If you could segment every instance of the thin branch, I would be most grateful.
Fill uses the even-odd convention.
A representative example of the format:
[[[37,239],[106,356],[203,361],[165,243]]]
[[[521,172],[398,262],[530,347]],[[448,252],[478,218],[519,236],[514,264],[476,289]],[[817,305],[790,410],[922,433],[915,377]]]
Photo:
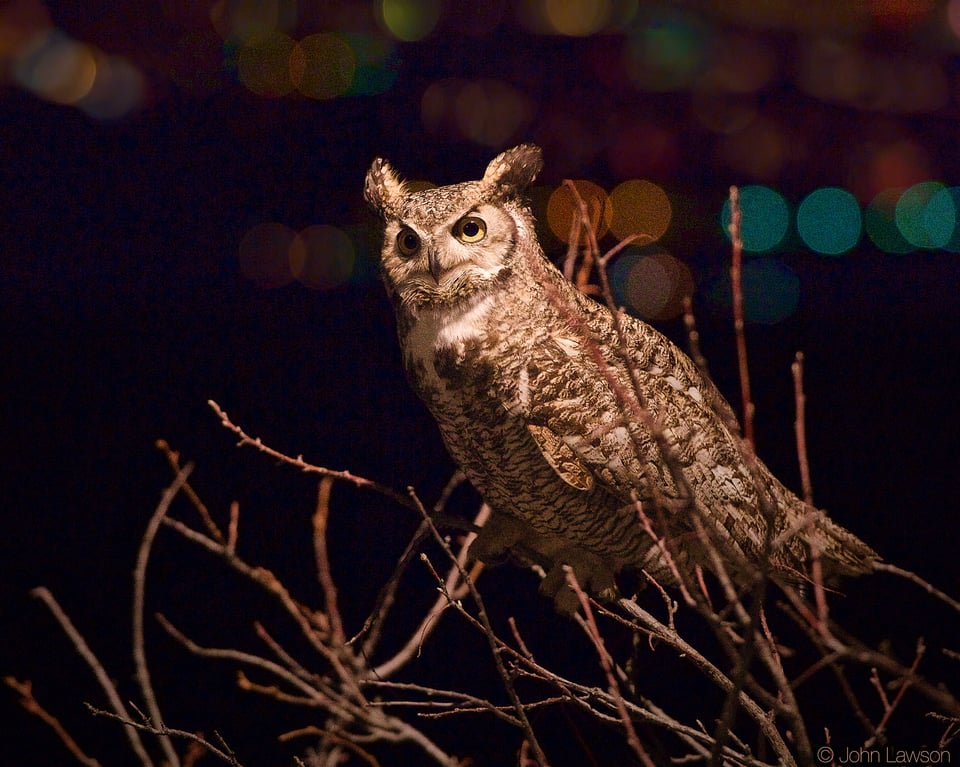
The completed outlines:
[[[730,270],[732,285],[732,297],[737,356],[740,381],[743,416],[744,437],[751,450],[755,451],[754,424],[754,406],[751,395],[746,343],[744,331],[745,327],[744,306],[742,283],[742,258],[743,246],[741,225],[742,217],[739,201],[739,189],[735,186],[730,186],[729,197],[731,219],[728,227],[732,245],[732,261]]]
[[[806,397],[803,386],[803,364],[804,358],[802,352],[797,352],[791,370],[794,383],[795,405],[795,430],[797,454],[801,478],[801,484],[806,513],[807,529],[813,530],[818,514],[813,502],[813,494],[806,439]],[[822,623],[826,622],[829,614],[823,577],[819,536],[810,534],[807,539],[809,543],[811,575],[818,620]]]
[[[120,717],[129,718],[129,714],[120,697],[115,685],[98,659],[49,590],[43,587],[31,589],[30,594],[43,602],[50,611],[81,657],[93,672],[96,679],[106,696],[113,711]],[[148,754],[136,730],[126,726],[125,731],[132,749],[144,767],[153,767],[153,762]]]
[[[208,404],[220,419],[223,426],[234,433],[239,439],[238,446],[249,445],[285,464],[293,466],[306,473],[313,473],[347,482],[359,487],[368,489],[390,498],[402,506],[416,510],[408,495],[375,481],[353,474],[348,471],[339,471],[307,463],[301,455],[293,458],[263,443],[260,438],[252,438],[240,427],[232,422],[226,412],[213,400],[208,400]]]
[[[380,763],[374,756],[354,742],[335,733],[315,726],[309,726],[281,734],[278,739],[282,742],[309,735],[320,736],[321,738],[330,740],[351,751],[365,762],[372,767],[379,767]]]
[[[948,605],[954,610],[960,613],[960,602],[935,587],[921,577],[910,571],[889,563],[875,561],[872,566],[875,571],[891,573],[907,580],[918,586],[932,596]]]
[[[449,606],[451,599],[458,599],[458,583],[460,588],[467,587],[467,582],[462,576],[466,566],[470,546],[478,534],[470,532],[464,540],[452,566],[445,577],[443,589],[417,628],[411,634],[404,646],[391,658],[372,669],[370,673],[380,679],[386,679],[392,676],[401,668],[418,656],[423,643],[436,627],[442,614]],[[490,507],[483,503],[474,521],[475,526],[482,527],[490,516]],[[423,523],[429,527],[429,519]]]
[[[695,313],[694,315],[692,300],[690,296],[684,296],[683,301],[683,316],[688,342],[691,357],[698,369],[705,378],[710,378],[708,364],[706,359],[702,353],[700,346],[700,336],[696,326]]]
[[[173,737],[183,738],[201,745],[213,754],[234,767],[243,767],[231,750],[227,747],[222,738],[220,740],[222,748],[215,746],[206,739],[195,733],[183,730],[170,728],[165,725],[154,724],[149,718],[144,717],[142,722],[138,722],[127,717],[120,716],[112,712],[95,708],[87,703],[87,708],[92,714],[116,720],[129,727],[155,735],[161,740],[169,740]]]
[[[410,496],[419,509],[425,520],[429,523],[432,534],[451,562],[455,565],[460,577],[468,587],[471,595],[477,606],[479,619],[484,629],[483,633],[487,640],[499,675],[521,723],[521,727],[532,747],[541,767],[548,767],[548,762],[531,725],[519,696],[505,667],[499,651],[498,641],[492,627],[482,598],[469,575],[461,565],[447,542],[434,525],[411,487]]]
[[[330,498],[333,482],[332,477],[323,477],[319,484],[316,508],[313,518],[313,540],[318,578],[324,595],[325,604],[330,624],[332,642],[336,645],[344,644],[345,638],[341,616],[337,604],[337,588],[331,573],[326,539]]]
[[[87,755],[55,716],[48,712],[35,698],[32,691],[32,684],[29,680],[22,682],[11,676],[5,676],[3,680],[8,686],[20,695],[20,705],[27,711],[37,717],[51,728],[69,752],[85,767],[102,767],[99,761]]]
[[[201,518],[210,535],[219,542],[224,542],[224,537],[220,529],[213,519],[208,509],[189,482],[184,481],[181,491],[189,500]],[[179,473],[181,469],[179,452],[173,450],[169,444],[163,439],[158,439],[154,445],[163,452],[174,473]]]
[[[575,592],[583,610],[587,633],[597,652],[602,668],[607,679],[609,693],[615,704],[625,731],[628,744],[643,764],[649,767],[654,767],[651,758],[641,744],[627,710],[619,684],[613,672],[613,663],[605,647],[590,606],[590,601],[578,582],[572,567],[564,564],[564,570],[567,582]]]
[[[180,758],[173,746],[171,739],[162,732],[164,728],[162,714],[153,689],[146,657],[144,629],[144,615],[146,572],[152,545],[161,523],[166,516],[174,499],[185,483],[193,468],[190,463],[179,470],[174,480],[164,493],[150,520],[141,541],[133,576],[134,587],[132,613],[132,647],[137,681],[150,717],[158,730],[156,734],[169,765],[179,767]]]

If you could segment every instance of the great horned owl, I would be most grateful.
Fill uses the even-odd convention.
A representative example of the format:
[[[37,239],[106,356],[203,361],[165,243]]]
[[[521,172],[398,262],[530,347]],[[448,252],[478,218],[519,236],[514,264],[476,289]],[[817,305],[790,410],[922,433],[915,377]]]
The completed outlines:
[[[614,574],[623,569],[643,569],[669,582],[673,569],[698,563],[712,569],[702,538],[705,528],[733,572],[766,556],[771,570],[798,581],[807,573],[811,542],[817,544],[825,571],[842,575],[866,573],[877,556],[866,544],[819,512],[808,518],[804,503],[782,485],[760,461],[748,468],[732,410],[711,381],[667,338],[637,318],[615,314],[575,288],[546,258],[535,236],[533,215],[521,195],[543,166],[540,148],[523,144],[492,159],[481,180],[412,192],[384,159],[375,160],[366,177],[364,196],[385,222],[381,269],[396,315],[407,377],[438,423],[446,447],[494,512],[474,545],[480,560],[492,560],[517,550],[548,570],[542,587],[564,611],[575,608],[575,595],[566,587],[561,564],[571,565],[581,584],[604,598],[615,594]],[[658,544],[643,530],[637,504],[662,527]],[[672,554],[672,568],[663,560],[664,541]]]

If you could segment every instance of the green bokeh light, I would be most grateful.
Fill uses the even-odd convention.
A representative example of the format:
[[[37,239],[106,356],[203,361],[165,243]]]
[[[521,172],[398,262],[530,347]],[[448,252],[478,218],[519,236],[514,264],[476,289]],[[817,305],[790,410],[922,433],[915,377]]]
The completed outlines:
[[[742,215],[741,234],[744,250],[751,252],[764,252],[776,247],[786,235],[790,219],[790,208],[782,195],[768,187],[757,185],[740,187],[740,207]],[[729,239],[729,225],[731,220],[729,199],[724,204],[721,214],[721,222],[724,232]]]
[[[422,39],[431,33],[439,19],[441,11],[441,5],[439,0],[382,0],[380,6],[383,22],[392,34],[400,40],[410,42]]]
[[[956,228],[956,210],[952,197],[941,195],[947,189],[944,184],[933,181],[926,181],[914,185],[903,192],[895,206],[895,224],[906,241],[918,248],[932,249],[942,247],[950,241]]]
[[[802,201],[797,211],[797,227],[800,237],[813,251],[828,255],[838,255],[848,251],[856,245],[861,234],[862,220],[859,206],[855,197],[845,190],[835,187],[825,187],[812,192]]]
[[[880,192],[868,205],[864,214],[864,227],[869,238],[879,249],[887,253],[900,254],[907,253],[915,248],[906,240],[899,229],[895,220],[895,211],[899,200],[904,190],[900,188],[891,188]]]

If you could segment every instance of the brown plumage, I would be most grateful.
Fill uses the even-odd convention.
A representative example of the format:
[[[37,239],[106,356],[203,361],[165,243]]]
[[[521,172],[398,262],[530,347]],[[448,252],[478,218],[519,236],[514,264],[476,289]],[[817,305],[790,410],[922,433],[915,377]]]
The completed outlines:
[[[806,507],[758,459],[750,469],[732,411],[716,388],[674,344],[643,321],[624,315],[619,336],[614,314],[573,287],[545,257],[535,235],[533,216],[521,196],[541,168],[541,152],[535,145],[521,145],[494,158],[481,180],[410,193],[387,162],[376,159],[366,177],[365,198],[384,220],[383,277],[397,313],[400,343],[410,383],[435,417],[448,450],[495,512],[474,546],[480,559],[495,560],[514,549],[546,566],[544,588],[565,611],[576,606],[559,566],[571,564],[581,583],[605,598],[615,594],[614,574],[623,569],[644,569],[663,581],[674,581],[661,549],[641,526],[637,502],[656,526],[677,568],[697,563],[712,568],[696,519],[734,576],[766,557],[771,571],[797,581],[807,575],[811,541],[817,543],[826,571],[849,576],[869,571],[876,555],[866,544],[818,511],[808,517]]]

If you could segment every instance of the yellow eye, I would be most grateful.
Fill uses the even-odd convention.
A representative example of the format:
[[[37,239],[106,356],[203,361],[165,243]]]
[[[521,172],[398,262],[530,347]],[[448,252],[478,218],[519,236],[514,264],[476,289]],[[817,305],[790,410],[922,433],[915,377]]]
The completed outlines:
[[[481,218],[473,216],[468,216],[458,221],[453,228],[453,233],[456,238],[462,242],[467,243],[475,243],[480,241],[485,237],[487,228],[485,223]]]
[[[414,255],[419,251],[421,242],[419,237],[411,228],[404,228],[398,233],[396,242],[398,249],[403,256],[409,257]]]

